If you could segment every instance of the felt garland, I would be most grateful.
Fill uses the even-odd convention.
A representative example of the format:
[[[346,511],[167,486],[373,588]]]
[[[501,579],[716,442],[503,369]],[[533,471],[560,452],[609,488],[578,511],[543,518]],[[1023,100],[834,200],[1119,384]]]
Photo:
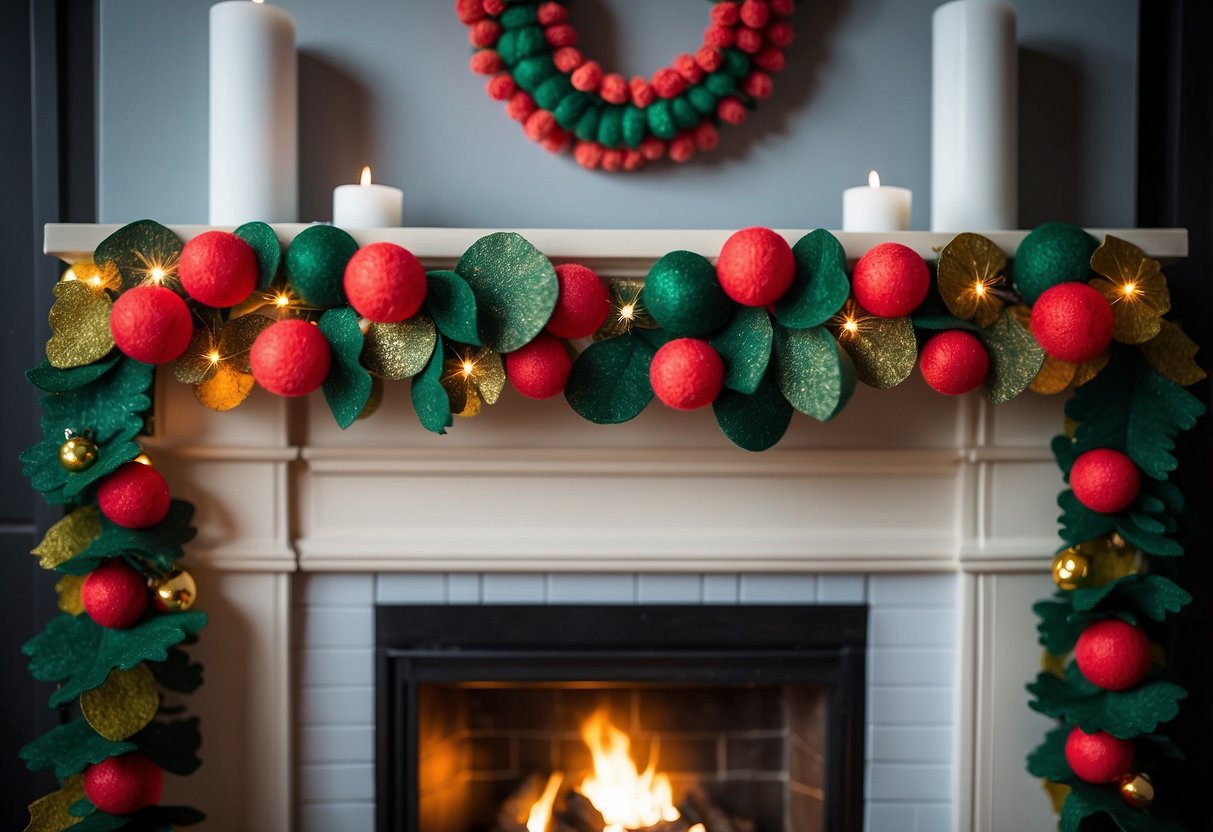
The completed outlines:
[[[127,303],[148,287],[164,288],[187,307],[193,329],[171,372],[213,410],[237,407],[257,383],[280,395],[303,395],[319,386],[341,428],[373,413],[383,381],[408,379],[420,425],[435,434],[495,403],[509,381],[521,395],[547,399],[561,392],[571,409],[595,424],[632,420],[656,398],[677,410],[710,406],[724,435],[743,450],[762,451],[778,443],[796,411],[826,422],[846,406],[858,382],[886,389],[908,379],[917,363],[929,384],[946,395],[978,388],[995,405],[1025,393],[1074,390],[1054,452],[1071,487],[1060,494],[1063,549],[1052,564],[1059,595],[1036,605],[1046,669],[1030,686],[1031,706],[1062,723],[1028,759],[1028,770],[1068,795],[1060,807],[1062,828],[1075,832],[1088,816],[1103,813],[1123,830],[1178,829],[1167,818],[1178,748],[1159,728],[1175,717],[1185,691],[1152,662],[1147,639],[1192,597],[1145,561],[1181,555],[1182,492],[1170,483],[1175,435],[1192,427],[1204,408],[1184,387],[1205,378],[1190,338],[1164,316],[1171,304],[1160,266],[1123,239],[1088,240],[1080,228],[1051,224],[1023,241],[1034,262],[1067,262],[1069,281],[1044,280],[1034,266],[1017,269],[990,239],[959,234],[932,265],[897,243],[879,245],[848,275],[844,248],[829,232],[816,229],[791,245],[770,229],[747,228],[728,238],[716,263],[696,252],[669,252],[655,263],[646,281],[603,279],[581,264],[554,264],[519,234],[499,232],[475,241],[451,271],[423,269],[406,249],[378,242],[361,250],[344,230],[309,226],[283,251],[272,228],[260,222],[182,243],[168,228],[147,220],[127,225],[98,245],[92,265],[75,265],[56,286],[46,362],[27,375],[44,392],[43,441],[21,455],[34,489],[69,511],[34,551],[43,567],[59,570],[62,615],[25,646],[35,678],[60,682],[52,706],[79,699],[84,718],[59,727],[21,751],[31,767],[52,767],[63,788],[32,804],[30,829],[157,828],[196,820],[198,812],[156,805],[159,772],[188,773],[197,765],[197,720],[155,722],[157,687],[189,692],[202,678],[178,645],[201,630],[206,616],[188,610],[196,588],[175,563],[192,534],[190,505],[170,498],[162,477],[138,464],[154,369],[139,358],[171,359],[183,337],[173,303]],[[1093,347],[1050,349],[1069,326],[1110,318]],[[1058,291],[1080,297],[1039,316],[1026,297]],[[380,319],[371,320],[346,303],[347,293]],[[150,578],[158,586],[150,605],[140,583]],[[1074,265],[1076,251],[1090,251],[1086,271]],[[1025,292],[1014,276],[1029,275]]]
[[[693,55],[685,52],[647,78],[610,72],[578,50],[579,34],[569,21],[566,0],[536,3],[523,0],[456,0],[455,9],[475,50],[469,63],[473,73],[490,76],[485,90],[492,99],[506,102],[506,115],[521,123],[527,136],[555,154],[570,148],[582,167],[607,171],[637,171],[648,162],[667,157],[680,164],[718,146],[720,124],[742,125],[750,109],[773,93],[773,75],[785,68],[785,50],[793,41],[792,0],[714,0],[702,44]]]

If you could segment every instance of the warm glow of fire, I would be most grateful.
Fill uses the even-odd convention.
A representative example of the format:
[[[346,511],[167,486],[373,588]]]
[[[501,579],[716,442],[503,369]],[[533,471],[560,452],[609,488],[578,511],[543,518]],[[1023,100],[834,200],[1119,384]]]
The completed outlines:
[[[547,785],[541,797],[531,808],[526,826],[527,832],[547,832],[549,822],[551,818],[553,805],[564,778],[563,773],[557,772],[550,775]]]
[[[579,789],[602,815],[607,825],[603,832],[623,832],[627,829],[642,829],[664,821],[675,821],[681,816],[673,804],[671,784],[667,776],[656,772],[657,753],[652,751],[646,771],[640,773],[630,754],[630,737],[612,724],[606,711],[598,710],[582,726],[582,737],[592,754],[594,769],[582,782]]]

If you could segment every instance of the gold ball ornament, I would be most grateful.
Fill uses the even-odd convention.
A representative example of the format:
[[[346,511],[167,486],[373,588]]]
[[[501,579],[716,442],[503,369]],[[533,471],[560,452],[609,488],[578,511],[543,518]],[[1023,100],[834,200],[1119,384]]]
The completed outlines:
[[[154,605],[160,612],[186,612],[195,604],[197,593],[196,582],[190,573],[182,569],[175,569],[166,576],[159,579],[153,578],[148,581],[152,592]]]
[[[94,465],[98,458],[99,453],[97,444],[89,437],[81,435],[74,435],[69,432],[64,443],[59,448],[59,460],[62,467],[70,472],[76,473],[86,471]]]
[[[1155,792],[1151,779],[1147,773],[1127,773],[1118,780],[1118,790],[1123,801],[1132,808],[1143,809],[1150,807],[1154,800]]]
[[[1080,588],[1086,585],[1090,572],[1090,559],[1079,551],[1077,547],[1070,547],[1054,557],[1052,564],[1052,578],[1060,589],[1068,591]]]

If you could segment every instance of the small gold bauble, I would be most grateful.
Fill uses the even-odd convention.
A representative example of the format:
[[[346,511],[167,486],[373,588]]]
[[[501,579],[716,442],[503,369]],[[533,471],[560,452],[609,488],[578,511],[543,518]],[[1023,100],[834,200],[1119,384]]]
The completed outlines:
[[[1090,561],[1088,557],[1080,552],[1077,547],[1071,547],[1056,555],[1052,563],[1052,575],[1055,582],[1060,589],[1069,591],[1085,586],[1090,572]]]
[[[1146,809],[1154,802],[1155,791],[1151,779],[1147,773],[1127,773],[1118,780],[1118,790],[1121,797],[1127,805],[1137,809]]]
[[[69,435],[59,450],[59,461],[63,468],[71,472],[82,472],[92,467],[98,459],[98,447],[94,441],[86,436],[78,435]]]
[[[195,580],[190,573],[182,569],[175,569],[166,576],[159,579],[153,578],[148,581],[153,594],[153,602],[157,609],[163,612],[184,612],[190,609],[195,602],[197,593]]]

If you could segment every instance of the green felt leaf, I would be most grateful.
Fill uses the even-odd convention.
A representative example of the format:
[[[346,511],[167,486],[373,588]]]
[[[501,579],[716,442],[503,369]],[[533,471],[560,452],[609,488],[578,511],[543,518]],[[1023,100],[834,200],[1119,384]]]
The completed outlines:
[[[796,269],[795,277],[789,290],[775,305],[774,316],[780,324],[790,329],[806,329],[824,324],[842,308],[850,293],[850,283],[846,274],[846,257],[844,248],[834,236],[824,229],[817,229],[802,237],[793,247]]]
[[[169,773],[181,776],[192,774],[202,763],[197,754],[202,741],[197,717],[168,722],[153,721],[130,738],[144,754]]]
[[[858,381],[881,390],[897,386],[910,376],[917,365],[918,355],[917,340],[911,319],[907,317],[889,318],[879,318],[872,316],[862,320],[857,331],[851,334],[845,330],[837,330],[840,344],[854,362]]]
[[[460,275],[452,271],[437,270],[427,272],[427,285],[426,308],[438,329],[447,339],[474,346],[482,346],[478,330],[478,312],[476,297],[471,287]]]
[[[981,390],[984,396],[996,404],[1007,402],[1017,397],[1025,391],[1038,374],[1045,359],[1045,352],[1009,309],[1004,309],[996,322],[990,327],[978,333],[986,347],[990,357],[990,369]]]
[[[124,291],[142,283],[147,279],[152,264],[170,264],[178,262],[183,246],[181,240],[168,228],[151,220],[140,220],[124,226],[103,240],[94,250],[94,262],[99,266],[112,262],[119,270]]]
[[[449,398],[441,382],[443,370],[444,349],[442,336],[438,335],[433,353],[424,371],[413,377],[411,389],[411,399],[419,420],[425,429],[441,435],[446,433],[446,428],[452,426],[453,420]]]
[[[479,239],[468,249],[455,267],[455,272],[467,282],[476,298],[482,343],[498,353],[512,352],[529,342],[542,331],[555,307],[558,295],[558,284],[555,271],[549,260],[534,246],[518,234],[510,232],[498,232]]]
[[[146,824],[138,827],[141,832],[172,832],[175,827],[194,825],[203,821],[206,817],[204,813],[192,807],[156,805],[140,811],[134,817],[135,825]]]
[[[1094,512],[1082,505],[1072,491],[1067,489],[1059,494],[1057,501],[1063,512],[1059,519],[1062,527],[1059,533],[1063,540],[1073,545],[1109,534],[1117,528],[1113,516]]]
[[[51,504],[78,503],[82,495],[99,479],[114,471],[124,463],[136,457],[141,451],[139,444],[126,435],[118,435],[98,444],[98,460],[87,470],[80,472],[67,472],[59,462],[59,450],[64,438],[51,436],[21,453],[19,458],[23,465],[23,472],[30,480],[31,486]],[[130,435],[134,437],[139,431],[140,427],[130,425]]]
[[[776,444],[786,432],[792,417],[793,409],[780,390],[773,370],[768,372],[751,396],[726,389],[712,402],[717,422],[725,436],[740,448],[754,452],[766,450]]]
[[[165,689],[183,693],[191,693],[201,686],[203,679],[203,664],[191,662],[189,655],[184,649],[175,646],[168,649],[166,659],[162,662],[154,662],[147,665],[160,686]]]
[[[163,573],[170,571],[184,554],[183,545],[194,538],[196,530],[191,524],[194,511],[193,505],[185,500],[172,499],[166,517],[158,525],[145,529],[132,529],[119,526],[102,517],[102,533],[83,552],[60,565],[59,571],[73,575],[86,575],[107,560],[125,555],[143,562],[154,572]]]
[[[1183,547],[1177,542],[1165,536],[1144,530],[1122,515],[1113,515],[1116,530],[1124,537],[1127,542],[1151,556],[1170,557],[1181,556],[1184,552]]]
[[[257,258],[259,275],[257,289],[261,291],[267,290],[277,275],[282,261],[282,247],[277,235],[269,225],[263,222],[253,221],[240,226],[234,230],[234,234],[244,240],[253,250]]]
[[[770,359],[773,339],[773,330],[767,311],[761,307],[748,307],[740,306],[724,330],[709,341],[723,361],[725,367],[724,388],[743,394],[749,395],[754,393],[765,376]]]
[[[1107,607],[1117,607],[1130,606],[1146,618],[1159,622],[1163,621],[1168,613],[1176,613],[1193,600],[1192,596],[1168,578],[1151,574],[1135,574],[1122,577],[1101,587],[1090,587],[1074,590],[1071,595],[1073,607],[1076,611],[1098,610]]]
[[[112,815],[99,811],[93,811],[78,822],[67,828],[74,832],[106,832],[117,829],[125,829],[133,832],[136,826],[131,817],[125,816]]]
[[[781,326],[775,328],[774,340],[779,386],[785,397],[794,408],[820,421],[829,421],[846,405],[856,386],[855,368],[850,358],[827,329],[820,327],[808,329],[788,329]]]
[[[65,369],[56,368],[46,359],[38,367],[25,371],[27,380],[42,391],[50,393],[61,393],[87,385],[109,372],[122,357],[121,352],[114,351],[95,362],[81,366]]]
[[[56,777],[61,781],[72,775],[82,772],[86,766],[98,763],[109,757],[119,755],[135,749],[135,745],[128,741],[117,742],[106,739],[98,734],[82,719],[76,719],[70,722],[56,726],[20,749],[19,755],[30,770],[52,769]]]
[[[1175,718],[1179,712],[1178,702],[1187,697],[1187,692],[1177,684],[1159,679],[1143,682],[1129,689],[1118,691],[1102,690],[1082,680],[1060,679],[1050,673],[1042,672],[1026,688],[1035,698],[1029,702],[1029,707],[1051,717],[1060,719],[1071,725],[1076,724],[1088,733],[1102,730],[1119,738],[1128,739],[1143,733],[1153,732],[1159,724]]]
[[[1029,753],[1027,760],[1027,771],[1035,777],[1047,779],[1054,782],[1068,782],[1074,778],[1074,774],[1067,762],[1064,751],[1066,740],[1072,728],[1066,726],[1062,726],[1049,731],[1042,743]]]
[[[1059,832],[1080,832],[1101,827],[1088,823],[1088,819],[1101,814],[1106,816],[1123,832],[1180,832],[1189,828],[1161,816],[1155,809],[1148,812],[1130,807],[1122,800],[1114,786],[1091,784],[1075,779],[1069,784],[1072,788],[1063,805],[1059,820]]]
[[[911,320],[915,329],[931,330],[929,331],[960,329],[976,334],[984,333],[982,329],[970,321],[966,321],[948,314],[925,315],[914,315]]]
[[[1042,600],[1033,605],[1033,610],[1040,619],[1037,624],[1038,642],[1053,656],[1064,656],[1072,650],[1079,636],[1086,625],[1086,619],[1071,617],[1072,607],[1068,600]]]
[[[654,396],[649,377],[649,369],[656,350],[650,342],[632,332],[612,339],[592,344],[576,358],[565,388],[565,396],[571,408],[582,417],[597,424],[616,424],[628,421],[640,414]]]
[[[69,814],[78,817],[84,817],[96,811],[96,808],[88,798],[84,797],[74,803],[68,810]]]
[[[371,376],[359,361],[363,346],[363,335],[359,326],[357,313],[350,306],[327,310],[320,319],[319,328],[329,343],[333,357],[331,368],[323,384],[323,393],[335,420],[342,429],[348,428],[362,412],[370,397],[372,385]]]

